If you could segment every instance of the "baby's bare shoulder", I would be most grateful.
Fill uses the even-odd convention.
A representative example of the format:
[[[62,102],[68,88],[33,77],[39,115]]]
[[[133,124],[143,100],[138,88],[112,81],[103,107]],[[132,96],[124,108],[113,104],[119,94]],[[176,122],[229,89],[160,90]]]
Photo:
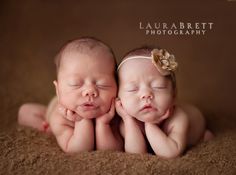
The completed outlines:
[[[169,132],[177,129],[178,130],[183,128],[187,128],[189,124],[189,119],[187,114],[185,110],[180,106],[175,106],[174,110],[172,114],[166,121],[164,125],[164,128]]]
[[[177,122],[177,123],[179,122],[183,122],[187,120],[188,119],[187,112],[180,106],[176,105],[172,114],[169,118],[169,120],[173,122]]]
[[[202,113],[199,108],[198,108],[195,106],[191,104],[181,104],[181,108],[183,109],[191,123],[196,123],[194,124],[201,123],[203,126],[205,122],[205,121],[204,117]]]
[[[57,111],[57,107],[56,105],[54,109],[53,109],[49,118],[49,124],[51,128],[54,133],[66,128],[67,127],[72,127],[74,126],[73,122],[72,122],[68,120],[60,114],[58,110]]]

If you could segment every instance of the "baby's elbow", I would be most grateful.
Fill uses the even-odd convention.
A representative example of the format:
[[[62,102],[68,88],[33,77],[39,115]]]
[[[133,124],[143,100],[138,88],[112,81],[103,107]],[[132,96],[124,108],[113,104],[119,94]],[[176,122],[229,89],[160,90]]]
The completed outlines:
[[[65,138],[60,136],[61,137],[58,136],[57,138],[56,136],[58,144],[63,152],[68,153],[66,154],[71,154],[75,153],[75,149],[72,149],[74,148],[70,146],[69,141],[65,141]]]
[[[72,155],[76,153],[83,152],[79,150],[74,150],[66,148],[62,148],[63,152],[64,152],[69,155]]]
[[[165,159],[172,159],[177,158],[181,156],[183,151],[179,149],[170,149],[172,150],[168,150],[161,152],[156,152],[154,151],[156,155],[157,155]]]
[[[172,159],[180,157],[181,153],[177,152],[172,152],[163,154],[158,153],[160,154],[156,153],[156,154],[161,157],[165,159]]]
[[[67,154],[72,154],[75,153],[71,150],[65,147],[61,147],[62,151],[66,153]]]
[[[177,158],[181,156],[181,152],[179,151],[174,151],[166,155],[167,160],[168,159],[172,159]]]
[[[62,147],[60,148],[67,154],[75,154],[81,152],[86,152],[93,151],[93,147],[82,148],[72,149],[74,148]]]
[[[71,154],[75,152],[71,150],[73,149],[69,149],[68,143],[60,143],[60,141],[58,141],[58,143],[63,152],[68,153],[66,154]]]

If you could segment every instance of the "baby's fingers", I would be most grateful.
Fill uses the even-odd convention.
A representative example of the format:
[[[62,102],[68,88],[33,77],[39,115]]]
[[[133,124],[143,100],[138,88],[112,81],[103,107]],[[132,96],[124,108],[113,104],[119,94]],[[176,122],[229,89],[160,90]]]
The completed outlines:
[[[83,118],[76,113],[74,112],[73,116],[74,120],[75,121],[79,121],[83,119]]]
[[[114,116],[115,112],[115,100],[113,98],[110,109],[108,113],[110,116]]]
[[[72,111],[67,109],[66,112],[66,118],[71,121],[75,121],[74,115]]]
[[[117,112],[120,116],[124,116],[125,114],[125,113],[122,106],[121,101],[118,99],[117,98],[115,105],[115,106]]]
[[[79,121],[83,119],[83,118],[79,116],[76,112],[69,110],[67,110],[67,118],[72,121]]]
[[[58,111],[61,115],[66,116],[66,109],[60,105],[59,104]]]

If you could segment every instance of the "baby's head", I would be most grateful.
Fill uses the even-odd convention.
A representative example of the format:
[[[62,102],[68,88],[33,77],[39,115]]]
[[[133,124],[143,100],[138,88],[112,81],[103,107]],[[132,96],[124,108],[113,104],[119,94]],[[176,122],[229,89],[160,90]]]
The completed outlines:
[[[119,90],[118,95],[124,108],[128,114],[143,122],[159,123],[168,117],[173,108],[174,101],[176,94],[176,84],[174,71],[177,66],[173,55],[171,55],[166,51],[161,49],[145,48],[147,47],[133,50],[126,54],[118,68],[119,86]]]
[[[66,108],[71,110],[75,112],[79,115],[84,118],[94,118],[102,115],[109,111],[111,105],[112,99],[116,97],[117,91],[117,87],[115,75],[116,63],[114,55],[110,47],[105,44],[99,40],[89,37],[85,37],[70,41],[64,45],[57,55],[55,60],[57,68],[57,81],[54,81],[58,98],[59,103]]]

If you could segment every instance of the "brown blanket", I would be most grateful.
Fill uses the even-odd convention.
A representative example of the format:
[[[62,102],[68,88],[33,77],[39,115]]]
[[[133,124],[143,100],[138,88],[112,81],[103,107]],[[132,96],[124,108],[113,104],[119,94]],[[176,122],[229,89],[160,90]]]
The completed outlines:
[[[214,175],[221,174],[230,174],[234,175],[236,172],[236,151],[235,147],[236,143],[236,135],[235,130],[231,130],[218,133],[215,139],[206,143],[202,143],[195,147],[190,149],[182,156],[178,158],[170,160],[165,160],[153,155],[143,154],[131,154],[119,152],[99,151],[87,152],[79,153],[75,155],[67,155],[60,150],[54,138],[27,128],[17,127],[19,128],[0,133],[0,170],[1,174],[164,174],[210,174]]]

